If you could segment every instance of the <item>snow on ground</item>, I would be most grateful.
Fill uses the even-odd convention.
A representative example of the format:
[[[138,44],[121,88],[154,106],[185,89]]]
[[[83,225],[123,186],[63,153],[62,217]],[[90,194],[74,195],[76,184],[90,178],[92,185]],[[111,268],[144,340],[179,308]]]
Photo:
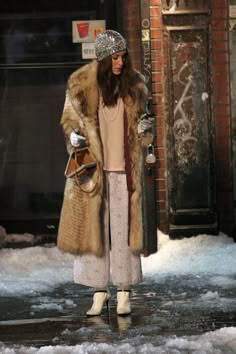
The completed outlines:
[[[207,274],[227,275],[227,276],[236,274],[236,243],[234,243],[232,239],[223,234],[219,236],[199,235],[195,237],[180,239],[182,240],[169,240],[168,236],[159,233],[160,244],[159,242],[159,251],[155,254],[143,259],[143,265],[145,276],[152,276],[154,280],[155,278],[161,275],[166,275],[166,273],[173,275],[186,274],[202,275]]]
[[[197,277],[207,276],[211,284],[227,288],[236,287],[236,243],[230,238],[222,233],[218,236],[200,235],[196,237],[186,238],[179,240],[170,240],[168,236],[158,232],[158,252],[142,259],[144,278],[156,282],[167,276],[177,275],[175,276],[188,275]],[[198,336],[167,337],[159,336],[149,341],[141,335],[128,340],[123,340],[118,343],[85,343],[74,346],[61,346],[57,345],[38,348],[30,347],[15,347],[8,348],[0,343],[0,354],[57,354],[102,353],[166,353],[171,354],[186,353],[202,354],[206,353],[223,354],[231,354],[236,353],[236,328],[228,327]],[[13,296],[48,291],[54,287],[73,280],[73,255],[63,254],[52,244],[45,247],[38,246],[21,249],[10,249],[4,248],[0,250],[0,296]],[[201,301],[221,302],[218,292],[209,292],[202,295]]]
[[[103,343],[85,343],[73,346],[62,346],[58,345],[54,346],[47,346],[39,348],[20,346],[22,347],[8,348],[0,345],[0,353],[3,354],[100,354],[149,354],[198,354],[236,354],[236,328],[228,328],[223,328],[214,332],[209,332],[199,336],[184,336],[180,338],[175,336],[156,338],[150,342],[145,338],[140,337],[132,338],[132,341],[123,340],[118,343],[113,344]]]
[[[142,262],[144,278],[150,278],[154,281],[159,281],[161,277],[168,275],[211,275],[211,281],[216,285],[225,287],[230,286],[236,286],[236,279],[233,278],[236,274],[236,243],[230,238],[223,234],[216,236],[204,235],[178,240],[170,240],[168,236],[158,232],[158,252],[148,257],[142,258]],[[19,295],[49,290],[55,286],[69,281],[73,281],[73,256],[68,254],[62,254],[54,245],[48,245],[48,247],[35,246],[22,249],[12,249],[4,248],[0,250],[0,295]]]

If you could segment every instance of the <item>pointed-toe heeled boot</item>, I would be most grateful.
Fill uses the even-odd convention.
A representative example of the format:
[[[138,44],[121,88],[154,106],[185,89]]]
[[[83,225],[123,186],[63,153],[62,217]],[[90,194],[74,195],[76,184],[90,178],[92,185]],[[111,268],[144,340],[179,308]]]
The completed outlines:
[[[123,316],[131,314],[130,294],[130,290],[118,290],[117,293],[117,314]]]
[[[111,296],[110,292],[104,291],[95,291],[94,295],[93,296],[93,304],[90,310],[89,309],[86,313],[87,316],[97,316],[101,315],[102,310],[105,303],[106,303],[107,307],[107,311],[109,311],[109,301],[111,297]]]

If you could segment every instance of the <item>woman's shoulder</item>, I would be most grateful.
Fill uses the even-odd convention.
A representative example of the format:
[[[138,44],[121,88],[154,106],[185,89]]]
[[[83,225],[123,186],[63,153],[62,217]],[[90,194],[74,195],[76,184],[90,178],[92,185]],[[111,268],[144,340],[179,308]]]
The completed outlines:
[[[97,66],[97,62],[95,60],[85,65],[84,65],[76,70],[69,76],[67,84],[68,88],[71,88],[75,86],[80,85],[91,84],[91,81],[95,81],[96,79]]]

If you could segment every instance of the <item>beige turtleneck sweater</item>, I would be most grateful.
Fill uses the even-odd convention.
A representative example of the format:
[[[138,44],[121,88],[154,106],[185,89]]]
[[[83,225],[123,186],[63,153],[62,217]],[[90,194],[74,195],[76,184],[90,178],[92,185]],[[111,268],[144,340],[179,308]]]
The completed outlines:
[[[124,146],[124,108],[123,99],[119,98],[116,106],[112,107],[108,107],[104,106],[102,98],[100,98],[98,117],[99,115],[99,122],[101,138],[103,146],[104,162],[104,170],[109,171],[125,171]]]

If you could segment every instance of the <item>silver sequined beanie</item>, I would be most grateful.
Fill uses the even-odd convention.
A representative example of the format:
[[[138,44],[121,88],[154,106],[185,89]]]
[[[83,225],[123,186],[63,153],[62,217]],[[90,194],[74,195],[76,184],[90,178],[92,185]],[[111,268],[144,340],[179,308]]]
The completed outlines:
[[[95,40],[95,53],[98,61],[100,61],[105,58],[111,55],[121,51],[126,50],[126,42],[124,38],[123,38],[121,34],[113,30],[106,30],[100,33],[99,33]]]

